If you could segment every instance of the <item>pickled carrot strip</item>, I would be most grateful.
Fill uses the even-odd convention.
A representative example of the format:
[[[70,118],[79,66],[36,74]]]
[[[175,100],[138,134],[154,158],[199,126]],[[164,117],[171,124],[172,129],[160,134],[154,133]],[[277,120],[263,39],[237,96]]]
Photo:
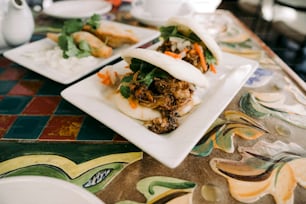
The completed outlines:
[[[176,59],[181,59],[181,55],[170,51],[165,51],[164,54],[165,54],[172,57]]]
[[[198,54],[200,58],[201,65],[202,67],[204,72],[206,72],[208,68],[207,67],[206,61],[204,56],[203,51],[199,44],[198,43],[194,43],[194,47]]]
[[[210,65],[210,70],[214,73],[215,73],[216,75],[217,71],[215,67],[214,64],[210,64],[209,67]]]
[[[136,109],[137,107],[137,101],[136,101],[130,97],[128,99],[129,105],[130,105],[132,109]]]
[[[104,73],[106,74],[99,72],[97,73],[98,77],[102,80],[101,81],[103,84],[109,86],[107,85],[112,85],[112,81],[111,80],[109,71],[108,70]]]

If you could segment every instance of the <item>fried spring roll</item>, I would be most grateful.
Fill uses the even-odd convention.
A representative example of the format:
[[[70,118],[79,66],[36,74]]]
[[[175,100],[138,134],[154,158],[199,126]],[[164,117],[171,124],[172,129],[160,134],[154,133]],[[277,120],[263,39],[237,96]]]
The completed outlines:
[[[112,48],[108,46],[104,43],[98,38],[92,34],[88,32],[84,31],[80,31],[72,34],[73,39],[76,43],[80,43],[81,41],[85,41],[90,45],[91,49],[91,54],[96,57],[102,58],[106,58],[111,56],[112,54]],[[55,42],[59,42],[58,41],[59,34],[51,33],[47,33],[47,37],[53,41]]]
[[[93,28],[89,25],[84,25],[83,30],[87,31],[92,33],[108,45],[114,48],[120,47],[124,44],[133,44],[138,42],[139,40],[138,39],[133,32],[126,30],[122,29],[122,28],[110,23],[102,22],[101,22],[99,27],[96,29]]]

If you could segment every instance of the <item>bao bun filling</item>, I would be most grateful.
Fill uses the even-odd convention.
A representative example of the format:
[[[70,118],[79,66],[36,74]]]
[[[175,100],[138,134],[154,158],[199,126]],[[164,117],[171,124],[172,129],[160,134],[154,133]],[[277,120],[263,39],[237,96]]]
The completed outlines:
[[[129,68],[130,68],[132,72],[127,74],[122,78],[119,89],[121,95],[128,100],[132,107],[135,106],[135,108],[139,105],[160,112],[161,116],[145,122],[145,125],[152,131],[159,134],[170,132],[178,127],[178,117],[181,116],[181,110],[193,101],[194,85],[188,82],[179,80],[175,78],[165,71],[149,63],[132,57]]]
[[[198,69],[186,62],[173,58],[155,50],[137,48],[125,50],[121,53],[121,57],[128,63],[123,73],[119,74],[110,66],[103,69],[98,74],[103,84],[116,89],[113,99],[115,104],[120,111],[129,116],[135,119],[143,121],[145,126],[152,131],[159,134],[168,133],[176,129],[179,125],[179,118],[187,113],[196,105],[200,103],[199,90],[204,90],[199,87],[208,87],[208,82],[206,78]]]
[[[159,51],[169,55],[173,57],[181,59],[191,64],[197,68],[203,73],[209,71],[216,72],[215,65],[219,64],[221,57],[221,50],[213,38],[207,33],[197,24],[194,23],[186,18],[175,17],[168,19],[167,25],[160,28],[161,33],[162,43],[157,49]]]

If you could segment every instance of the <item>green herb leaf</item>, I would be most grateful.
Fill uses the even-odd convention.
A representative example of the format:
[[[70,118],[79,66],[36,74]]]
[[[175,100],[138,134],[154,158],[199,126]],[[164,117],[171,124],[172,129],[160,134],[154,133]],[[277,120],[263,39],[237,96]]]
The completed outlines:
[[[195,33],[191,31],[189,32],[185,32],[183,33],[179,31],[177,26],[164,26],[160,27],[161,37],[165,40],[167,40],[171,37],[177,37],[188,40],[192,42],[201,42],[201,40]]]
[[[127,86],[121,85],[120,87],[120,91],[121,95],[125,98],[129,98],[131,94],[131,90],[130,90],[129,86]]]
[[[86,57],[91,55],[91,48],[89,44],[85,41],[82,41],[78,44],[75,43],[72,36],[73,33],[80,31],[83,29],[84,23],[81,19],[71,19],[73,20],[68,20],[64,22],[64,24],[62,28],[61,34],[59,37],[58,45],[63,51],[63,56],[64,58],[68,58],[74,56],[79,58]],[[98,27],[100,22],[100,15],[96,14],[94,14],[86,23],[94,27]]]
[[[69,58],[69,57],[77,55],[78,51],[78,49],[75,44],[74,45],[73,38],[70,36],[65,35],[61,35],[60,34],[58,43],[59,47],[63,50],[63,57],[65,58]]]
[[[66,35],[60,35],[58,39],[58,43],[59,47],[63,50],[67,50],[68,44],[68,36]]]
[[[80,41],[79,45],[78,45],[80,49],[80,50],[85,51],[91,51],[91,48],[89,44],[84,40],[83,40],[81,41]]]
[[[83,23],[81,19],[71,19],[73,20],[69,20],[65,21],[62,29],[62,34],[69,35],[70,35],[75,32],[81,31],[83,27]]]
[[[120,83],[128,83],[132,81],[133,77],[133,75],[129,75],[125,76],[122,78]]]
[[[119,89],[120,92],[123,97],[128,98],[130,97],[131,93],[131,91],[128,85],[130,83],[140,83],[148,87],[151,85],[155,78],[167,78],[171,76],[168,73],[161,69],[151,64],[135,58],[131,59],[130,69],[135,73],[137,72],[137,77],[136,81],[133,80],[134,76],[133,74],[123,77],[120,83],[121,85]]]
[[[188,37],[192,42],[201,42],[202,40],[193,32],[191,32]]]
[[[165,72],[164,70],[158,69],[157,69],[154,74],[154,78],[155,77],[162,79],[166,79],[170,77],[169,73]]]
[[[67,37],[68,41],[67,42],[67,50],[64,51],[64,55],[67,57],[71,57],[76,56],[79,54],[79,50],[77,46],[76,47],[76,43],[75,45],[71,36]]]
[[[76,45],[73,40],[72,36],[62,35],[61,36],[60,34],[58,43],[59,47],[63,50],[63,58],[67,58],[72,57],[74,56],[79,58],[86,57],[91,55],[90,51],[91,49],[88,43],[84,41],[81,41],[79,45]]]
[[[216,64],[216,59],[211,52],[207,49],[205,49],[204,54],[206,61],[208,64]]]
[[[169,77],[169,74],[166,72],[156,67],[155,68],[150,71],[150,72],[146,74],[140,79],[138,80],[146,86],[149,87],[155,78],[164,78],[164,79]]]
[[[161,78],[165,78],[169,77],[169,74],[163,70],[151,64],[135,58],[134,57],[131,61],[130,68],[134,73],[139,71],[137,81],[144,84],[145,86],[149,87],[153,81],[155,77]]]
[[[94,29],[96,29],[100,26],[101,16],[97,14],[94,14],[92,17],[87,20],[86,24],[89,25]]]
[[[89,52],[83,51],[85,52],[81,52],[76,55],[77,58],[82,58],[86,57],[91,56],[91,53]]]
[[[133,72],[137,72],[140,71],[140,75],[144,76],[150,72],[151,70],[155,68],[155,66],[149,63],[148,63],[136,58],[133,58],[131,61],[130,68]]]
[[[142,61],[141,60],[134,58],[133,57],[130,64],[130,68],[134,73],[138,71],[138,69],[139,71],[142,63]]]
[[[140,81],[142,82],[148,87],[150,86],[154,79],[154,74],[156,69],[155,67],[152,71],[145,75],[145,77]]]

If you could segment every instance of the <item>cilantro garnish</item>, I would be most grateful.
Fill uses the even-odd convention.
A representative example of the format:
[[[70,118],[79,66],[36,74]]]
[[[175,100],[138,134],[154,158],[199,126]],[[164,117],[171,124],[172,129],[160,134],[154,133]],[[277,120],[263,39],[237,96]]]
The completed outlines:
[[[211,50],[205,49],[204,53],[207,64],[216,64],[216,59],[210,51]]]
[[[120,89],[119,89],[122,96],[126,98],[130,98],[129,97],[131,93],[131,91],[128,85],[132,80],[133,79],[133,75],[128,75],[124,76],[121,80],[121,84]]]
[[[128,75],[124,77],[121,81],[120,92],[122,96],[126,98],[130,97],[131,93],[131,91],[129,87],[129,83],[140,83],[148,87],[151,85],[154,80],[154,78],[162,78],[164,79],[169,77],[170,75],[166,72],[159,68],[149,63],[143,61],[139,59],[133,58],[131,61],[130,68],[134,73],[138,72],[137,78],[134,82],[133,79],[133,75]]]
[[[90,56],[90,46],[86,41],[82,41],[78,44],[75,44],[72,37],[73,36],[61,35],[60,34],[58,43],[59,47],[63,50],[63,57],[66,59],[74,56],[80,58]]]
[[[97,14],[94,14],[91,18],[87,20],[86,24],[91,26],[93,29],[97,29],[99,27],[101,19],[101,16]]]
[[[134,72],[139,72],[137,80],[142,83],[146,85],[147,87],[150,86],[150,85],[155,77],[160,78],[165,78],[169,77],[169,74],[161,69],[147,62],[143,61],[139,59],[134,58],[131,60],[130,69]]]
[[[192,42],[201,42],[201,40],[195,33],[191,31],[188,33],[183,33],[179,31],[177,26],[162,26],[161,28],[160,26],[161,37],[166,40],[168,40],[170,36],[171,37],[177,37],[188,40]]]
[[[100,20],[100,16],[98,14],[94,14],[93,16],[86,21],[85,22],[80,19],[74,19],[65,21],[60,35],[58,43],[59,47],[63,50],[63,57],[66,58],[72,57],[74,56],[78,58],[86,57],[91,55],[90,52],[91,48],[89,44],[85,41],[82,41],[78,43],[75,43],[72,36],[73,33],[78,32],[82,30],[84,25],[87,24],[95,28],[99,27]]]
[[[193,43],[201,43],[202,41],[195,33],[191,31],[189,32],[181,32],[178,30],[178,26],[167,26],[165,27],[161,27],[160,30],[162,38],[163,38],[166,40],[167,40],[171,37],[177,37],[191,41]],[[211,50],[205,49],[204,51],[204,55],[206,60],[208,64],[214,64],[216,63],[216,59],[210,51]]]
[[[130,90],[129,86],[120,86],[120,91],[121,95],[125,98],[129,98],[131,94],[131,90]]]
[[[83,27],[83,23],[81,19],[71,19],[73,20],[69,20],[65,21],[62,29],[62,34],[66,35],[70,35],[75,32],[81,31]]]
[[[64,35],[60,35],[59,37],[58,44],[63,51],[63,56],[64,58],[68,58],[72,56],[76,56],[77,52],[78,54],[78,49],[74,43],[72,37],[70,36]]]
[[[147,73],[151,71],[155,66],[149,63],[143,61],[139,59],[134,58],[131,60],[130,69],[134,72],[136,72],[140,70],[142,74],[143,73]]]

